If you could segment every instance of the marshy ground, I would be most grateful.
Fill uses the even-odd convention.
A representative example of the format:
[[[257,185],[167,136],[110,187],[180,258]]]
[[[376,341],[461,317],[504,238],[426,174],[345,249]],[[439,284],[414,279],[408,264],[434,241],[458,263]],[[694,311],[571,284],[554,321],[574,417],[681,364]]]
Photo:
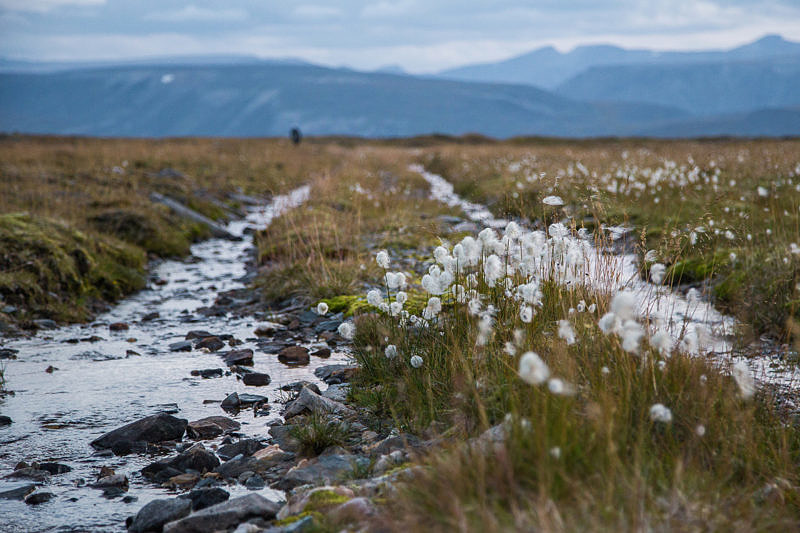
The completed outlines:
[[[257,528],[478,531],[543,530],[773,530],[800,526],[800,428],[796,401],[800,306],[800,142],[793,140],[644,141],[640,140],[575,141],[422,138],[392,141],[313,139],[296,147],[284,140],[113,140],[7,137],[0,140],[0,322],[8,392],[0,405],[28,417],[20,397],[43,395],[48,364],[63,373],[61,397],[70,398],[70,379],[101,383],[111,399],[84,403],[85,411],[42,418],[45,402],[32,402],[39,417],[0,427],[2,476],[19,473],[18,462],[65,462],[85,477],[106,462],[127,476],[124,490],[111,494],[91,525],[118,528],[147,501],[222,487],[234,496],[254,492],[287,505],[240,514]],[[248,368],[224,363],[219,380],[179,377],[239,349],[252,349],[256,372],[273,376],[260,392],[272,403],[287,403],[285,421],[248,409],[226,412],[241,428],[199,437],[209,458],[155,479],[141,474],[155,455],[197,458],[198,449],[170,441],[123,456],[94,454],[88,443],[101,434],[172,404],[189,419],[224,413],[207,395],[245,394]],[[208,227],[182,218],[150,198],[159,192],[220,223],[242,219],[258,203],[308,185],[308,199],[260,222],[237,222],[243,243],[208,240]],[[80,527],[80,505],[90,505],[73,476],[64,483],[57,474],[35,481],[37,495],[51,490],[52,500],[33,506],[0,499],[0,513],[23,531],[32,523],[23,513],[56,514],[69,507],[70,527]],[[457,196],[485,208],[481,217],[435,193],[424,170],[445,179]],[[191,506],[167,503],[173,531],[193,530]],[[132,396],[149,369],[166,377],[152,386],[153,401]],[[255,443],[239,458],[219,453],[226,441]],[[668,297],[689,303],[674,317],[655,312]],[[170,350],[192,329],[215,330],[188,343],[186,352]],[[631,258],[635,279],[621,279],[614,271],[620,257]],[[330,354],[351,366],[313,373]],[[80,358],[97,332],[105,354]],[[713,309],[729,318],[713,322],[696,309]],[[60,430],[70,445],[61,455],[54,446]],[[109,323],[124,321],[129,329],[109,334]],[[55,348],[77,346],[66,358]],[[210,349],[212,337],[230,346]],[[232,531],[240,522],[216,524]]]

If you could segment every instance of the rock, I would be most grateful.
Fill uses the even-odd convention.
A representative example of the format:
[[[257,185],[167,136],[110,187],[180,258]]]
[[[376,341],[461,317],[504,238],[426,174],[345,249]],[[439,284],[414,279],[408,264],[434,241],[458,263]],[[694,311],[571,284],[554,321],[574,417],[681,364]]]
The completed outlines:
[[[191,471],[202,474],[206,472],[213,471],[220,463],[219,459],[211,452],[206,449],[200,442],[192,446],[187,450],[172,458],[160,460],[147,466],[141,471],[143,476],[149,479],[158,480],[162,479],[167,475],[172,474],[175,470],[179,474]]]
[[[164,528],[164,533],[208,533],[220,530],[224,530],[235,527],[251,518],[260,518],[264,520],[270,520],[274,518],[280,508],[279,504],[271,501],[257,494],[247,495],[208,507],[179,520],[167,523]]]
[[[195,376],[199,376],[205,379],[216,377],[221,377],[224,373],[223,369],[219,368],[214,368],[212,369],[192,370],[191,375]]]
[[[298,451],[300,447],[299,441],[292,436],[292,430],[294,426],[290,425],[274,425],[270,427],[269,432],[273,439],[279,446],[281,449],[291,451]]]
[[[322,393],[323,397],[339,402],[345,402],[349,391],[349,384],[345,383],[340,384],[334,384],[329,386],[327,390]]]
[[[315,333],[320,334],[324,332],[331,332],[336,331],[343,321],[340,319],[332,319],[330,320],[326,320],[321,322],[314,327]]]
[[[322,394],[319,388],[315,383],[303,380],[294,382],[281,386],[280,389],[284,391],[295,392],[300,392],[304,387],[308,387],[314,392],[318,394]]]
[[[26,496],[24,500],[26,504],[31,505],[36,505],[47,502],[55,496],[54,494],[49,492],[43,491],[37,491],[39,492],[34,492]]]
[[[184,351],[188,352],[193,350],[193,346],[191,341],[178,341],[169,345],[169,350],[172,352],[177,352]]]
[[[249,477],[248,477],[244,484],[248,490],[259,490],[265,488],[265,481],[259,474],[255,474]]]
[[[369,460],[364,457],[340,454],[323,455],[289,470],[286,475],[274,486],[282,490],[289,490],[300,485],[336,482],[352,472],[356,466],[365,466],[369,464]]]
[[[11,418],[7,416],[3,415],[0,415],[0,427],[9,425],[13,422]]]
[[[271,383],[271,378],[267,373],[250,372],[252,373],[245,374],[242,379],[244,384],[248,386],[265,386]]]
[[[353,414],[352,410],[343,404],[320,395],[307,388],[303,388],[295,401],[289,405],[284,414],[284,418],[288,419],[295,416],[308,412],[321,413],[326,414],[330,413],[345,416]]]
[[[70,472],[72,469],[70,466],[58,463],[52,462],[46,462],[38,464],[40,469],[46,471],[52,475],[57,475]]]
[[[251,366],[253,365],[253,350],[249,349],[244,349],[240,350],[232,350],[222,355],[223,359],[228,366],[238,365]]]
[[[278,358],[281,363],[292,365],[301,365],[308,364],[310,360],[308,349],[301,346],[290,346],[281,350],[278,355]]]
[[[238,409],[241,405],[241,401],[240,401],[238,393],[234,392],[226,397],[221,403],[220,406],[224,409],[229,410],[233,410]]]
[[[256,439],[243,439],[238,442],[224,445],[218,448],[217,455],[224,460],[228,460],[238,455],[241,455],[247,457],[252,455],[259,450],[265,448],[264,444]]]
[[[277,520],[282,520],[291,516],[296,515],[308,510],[320,511],[322,507],[328,507],[332,505],[338,505],[354,497],[353,490],[347,487],[339,485],[335,486],[325,485],[305,490],[299,489],[290,494],[286,504],[282,507],[277,516]],[[314,509],[306,509],[311,503]]]
[[[267,466],[260,464],[258,459],[251,457],[236,456],[222,464],[214,470],[225,479],[238,479],[244,472],[253,472],[263,470]]]
[[[48,319],[36,319],[32,321],[38,329],[55,329],[59,326],[54,320]]]
[[[236,431],[241,428],[241,424],[227,417],[221,416],[211,416],[195,421],[189,422],[187,429],[187,433],[191,438],[198,439],[210,439],[231,431]]]
[[[50,373],[51,374],[59,369],[51,365],[49,365],[45,370],[46,373]]]
[[[388,437],[379,442],[368,447],[364,450],[375,456],[387,455],[398,450],[405,450],[409,448],[417,448],[421,445],[418,438],[409,434],[402,434]]]
[[[219,337],[213,336],[204,338],[195,345],[195,349],[200,349],[204,348],[212,352],[215,352],[225,347],[225,344]]]
[[[16,469],[10,474],[4,477],[9,478],[17,478],[28,479],[39,482],[45,482],[49,480],[50,476],[49,472],[28,466],[24,466]]]
[[[146,314],[142,316],[141,321],[144,322],[151,321],[160,318],[160,313],[155,311]]]
[[[207,488],[197,488],[191,491],[188,496],[192,504],[192,509],[196,511],[227,501],[231,495],[226,491],[217,487],[209,487]]]
[[[270,322],[261,324],[255,329],[254,334],[259,337],[264,337],[271,336],[277,331],[283,328],[280,324]]]
[[[192,500],[180,497],[171,499],[157,499],[150,502],[143,507],[135,516],[128,530],[133,533],[161,532],[165,524],[185,517],[190,514],[192,507]]]
[[[92,446],[97,449],[113,448],[117,445],[142,441],[148,443],[155,443],[173,440],[181,440],[189,422],[184,419],[180,419],[165,413],[158,413],[141,419],[111,431],[91,442]]]
[[[22,500],[29,494],[35,490],[37,485],[29,482],[15,481],[0,481],[0,500],[4,499],[9,500]]]
[[[376,513],[376,509],[369,499],[364,497],[356,497],[330,510],[327,514],[334,523],[341,524],[362,524]]]
[[[327,365],[317,368],[314,372],[315,376],[328,384],[332,384],[341,383],[349,381],[358,369],[357,367],[348,365],[337,364],[335,365]]]
[[[128,478],[122,474],[108,475],[110,476],[101,477],[98,481],[91,485],[91,487],[100,489],[113,488],[119,488],[127,491],[129,484]]]
[[[184,473],[171,477],[162,486],[173,489],[186,490],[195,486],[199,481],[199,476],[191,473]]]
[[[330,348],[324,347],[323,347],[311,352],[311,354],[310,355],[322,358],[329,358],[332,352]]]
[[[109,330],[112,331],[125,331],[129,329],[129,325],[127,323],[121,322],[116,322],[109,325]]]
[[[6,360],[16,359],[18,351],[17,349],[7,348],[0,348],[0,359],[8,359]]]
[[[260,395],[243,393],[238,395],[240,403],[244,405],[259,404],[268,402],[268,397]]]
[[[184,340],[201,339],[216,336],[207,331],[203,330],[192,330],[187,333]]]

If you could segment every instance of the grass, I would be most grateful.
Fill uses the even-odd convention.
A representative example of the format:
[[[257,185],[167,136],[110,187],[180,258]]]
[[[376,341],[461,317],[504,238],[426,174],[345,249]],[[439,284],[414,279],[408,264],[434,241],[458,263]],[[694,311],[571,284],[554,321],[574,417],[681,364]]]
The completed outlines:
[[[314,412],[305,417],[301,423],[293,425],[290,434],[292,438],[296,439],[299,443],[301,455],[309,456],[317,456],[329,447],[345,444],[349,429],[345,424],[333,419],[330,415]]]

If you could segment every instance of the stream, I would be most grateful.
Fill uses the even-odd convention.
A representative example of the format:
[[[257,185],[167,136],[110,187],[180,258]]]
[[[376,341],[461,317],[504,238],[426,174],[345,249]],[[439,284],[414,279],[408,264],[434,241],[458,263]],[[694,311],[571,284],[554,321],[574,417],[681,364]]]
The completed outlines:
[[[230,416],[242,425],[240,433],[256,437],[267,436],[266,422],[280,415],[275,408],[267,415],[256,415],[254,408],[233,414],[224,412],[218,403],[232,392],[266,395],[271,403],[288,395],[279,386],[302,379],[318,383],[323,390],[326,386],[313,375],[316,367],[345,361],[346,355],[336,351],[327,359],[313,357],[307,366],[289,367],[259,349],[254,333],[260,322],[252,317],[210,316],[195,312],[214,303],[219,293],[245,287],[242,279],[253,251],[252,239],[245,234],[247,227],[266,227],[274,217],[305,202],[310,190],[304,186],[287,195],[275,197],[268,205],[252,210],[246,218],[229,223],[227,230],[244,238],[240,241],[213,239],[193,245],[189,260],[161,262],[150,274],[157,283],[123,301],[88,325],[74,325],[39,332],[35,337],[7,340],[3,347],[18,350],[17,359],[4,361],[7,387],[15,393],[0,398],[0,413],[10,417],[14,423],[0,428],[0,492],[30,482],[5,479],[19,461],[53,461],[72,467],[70,472],[52,476],[44,488],[56,496],[47,503],[27,506],[25,502],[0,498],[0,529],[4,532],[31,531],[125,531],[125,518],[136,513],[146,502],[175,492],[155,486],[138,472],[159,457],[133,454],[122,457],[94,450],[89,443],[106,432],[152,414],[168,412],[191,421],[214,415]],[[219,353],[199,351],[170,351],[170,345],[183,340],[189,330],[205,330],[217,334],[228,334],[244,342],[235,349],[250,348],[255,352],[253,370],[271,375],[269,386],[247,387],[233,374],[207,379],[191,375],[192,370],[217,368],[228,370]],[[125,498],[106,499],[101,490],[89,487],[104,465],[128,476],[131,485]],[[249,492],[242,484],[226,487],[233,497]],[[110,331],[109,323],[127,322],[129,330]],[[274,501],[284,496],[268,488],[259,491]],[[159,318],[143,321],[143,315],[158,312]],[[295,342],[308,346],[315,339],[299,339]]]

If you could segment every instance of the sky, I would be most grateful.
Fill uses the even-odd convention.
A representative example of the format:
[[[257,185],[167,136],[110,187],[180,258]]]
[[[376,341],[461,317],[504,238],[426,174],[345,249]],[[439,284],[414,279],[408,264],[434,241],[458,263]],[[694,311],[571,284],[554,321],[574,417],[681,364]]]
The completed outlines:
[[[800,41],[800,0],[388,0],[324,2],[320,0],[225,0],[0,0],[0,58],[57,61],[118,60],[158,56],[246,54],[266,58],[296,58],[325,65],[369,70],[395,65],[413,73],[430,73],[460,65],[504,59],[548,44],[565,51],[582,44],[610,43],[628,47],[674,50],[731,48],[754,40],[766,34],[780,34],[789,40]]]

